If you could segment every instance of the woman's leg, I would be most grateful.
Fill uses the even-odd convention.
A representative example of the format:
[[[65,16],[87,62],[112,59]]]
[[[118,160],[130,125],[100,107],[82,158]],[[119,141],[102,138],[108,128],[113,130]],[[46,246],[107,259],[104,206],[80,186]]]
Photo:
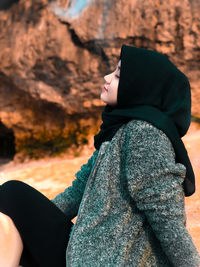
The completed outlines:
[[[21,237],[14,223],[11,218],[3,213],[0,212],[0,266],[9,267],[18,267],[22,253],[23,249],[23,245]]]
[[[22,253],[22,257],[20,261],[20,264],[25,267],[65,267],[66,265],[66,251],[70,230],[73,223],[67,219],[66,215],[62,212],[47,198],[37,190],[25,183],[15,180],[11,180],[0,186],[0,212],[2,212],[9,216],[13,221],[21,236],[24,248]]]

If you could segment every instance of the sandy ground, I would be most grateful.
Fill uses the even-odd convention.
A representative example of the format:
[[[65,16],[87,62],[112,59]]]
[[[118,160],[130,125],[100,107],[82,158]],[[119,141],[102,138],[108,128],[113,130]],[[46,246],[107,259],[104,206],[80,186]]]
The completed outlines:
[[[0,169],[0,184],[13,179],[25,182],[38,190],[51,199],[61,192],[67,187],[71,185],[74,178],[75,178],[74,174],[79,170],[81,165],[87,162],[88,158],[92,153],[92,151],[88,151],[84,156],[75,158],[61,157],[63,158],[48,158],[21,164],[12,162],[1,164]],[[200,128],[197,124],[192,124],[187,134],[183,139],[193,166],[196,178],[196,193],[192,196],[188,198],[185,198],[187,221],[187,227],[199,252],[200,252],[200,152]],[[74,223],[76,221],[76,217],[73,220]]]
[[[195,123],[190,129],[185,137],[183,137],[183,141],[185,145],[192,164],[195,175],[196,181],[196,192],[190,197],[185,198],[186,209],[187,221],[187,228],[188,230],[191,234],[194,242],[200,253],[200,128],[196,126],[195,127]]]

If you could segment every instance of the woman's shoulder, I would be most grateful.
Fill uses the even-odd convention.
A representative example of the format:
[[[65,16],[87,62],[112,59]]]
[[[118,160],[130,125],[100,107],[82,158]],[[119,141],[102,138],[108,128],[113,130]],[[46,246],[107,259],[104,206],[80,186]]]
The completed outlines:
[[[141,133],[144,135],[148,135],[148,136],[153,134],[154,135],[158,135],[170,141],[166,134],[160,129],[155,126],[151,123],[147,121],[138,119],[132,119],[125,125],[123,130],[131,134],[136,134]]]
[[[158,132],[162,130],[159,129],[151,123],[147,121],[139,119],[133,119],[131,120],[126,124],[124,128],[125,130],[130,131],[134,129],[135,130],[139,130],[137,131],[148,129],[146,130],[152,129],[152,131],[156,131]]]
[[[175,154],[174,149],[170,139],[168,137],[163,131],[155,126],[151,123],[143,120],[137,119],[132,119],[126,125],[125,124],[122,132],[122,136],[124,136],[125,142],[128,140],[143,141],[144,145],[151,145],[154,139],[158,145],[157,143],[165,145],[163,146],[168,146],[175,157]]]

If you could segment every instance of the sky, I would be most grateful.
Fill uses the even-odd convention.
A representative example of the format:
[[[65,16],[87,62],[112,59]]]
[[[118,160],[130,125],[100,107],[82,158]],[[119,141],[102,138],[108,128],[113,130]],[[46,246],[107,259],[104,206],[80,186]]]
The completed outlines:
[[[72,19],[79,16],[83,11],[86,8],[93,2],[95,1],[93,0],[71,0],[68,7],[66,9],[59,7],[55,4],[53,4],[53,8],[55,13],[61,17],[66,18],[70,18]]]

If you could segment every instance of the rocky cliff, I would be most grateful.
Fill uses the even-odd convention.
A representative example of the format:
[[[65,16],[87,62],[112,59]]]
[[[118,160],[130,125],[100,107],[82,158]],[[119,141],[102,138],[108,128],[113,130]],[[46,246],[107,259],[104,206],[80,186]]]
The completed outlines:
[[[9,136],[9,140],[14,140],[12,150],[17,152],[24,151],[31,156],[37,155],[41,147],[44,153],[56,153],[73,143],[77,146],[87,143],[88,138],[97,131],[100,123],[100,113],[105,105],[99,99],[100,92],[103,84],[103,76],[114,68],[119,56],[121,45],[126,44],[152,49],[167,54],[174,63],[189,77],[192,89],[192,108],[193,120],[200,118],[200,111],[198,105],[200,101],[200,90],[199,86],[200,74],[199,70],[200,64],[200,1],[196,0],[77,0],[61,0],[57,1],[39,0],[11,0],[0,2],[0,117],[1,141]]]

